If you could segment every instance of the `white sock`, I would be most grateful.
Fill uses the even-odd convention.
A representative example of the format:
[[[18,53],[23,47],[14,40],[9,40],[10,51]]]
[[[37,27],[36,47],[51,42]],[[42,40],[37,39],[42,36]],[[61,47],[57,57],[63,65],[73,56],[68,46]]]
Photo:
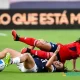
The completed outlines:
[[[20,57],[17,57],[12,59],[13,64],[21,63],[20,62]]]

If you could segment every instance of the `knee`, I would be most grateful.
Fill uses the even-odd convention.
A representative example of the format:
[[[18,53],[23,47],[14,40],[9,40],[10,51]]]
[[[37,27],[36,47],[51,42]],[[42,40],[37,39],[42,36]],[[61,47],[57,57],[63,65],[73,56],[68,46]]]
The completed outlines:
[[[22,55],[26,56],[30,56],[29,55],[28,53],[26,53]]]
[[[42,47],[44,45],[44,41],[42,40],[38,40],[36,44],[37,47]]]
[[[6,51],[7,51],[11,50],[8,48],[3,49]]]
[[[23,58],[28,59],[29,58],[29,54],[28,53],[24,53],[26,54],[23,54]]]

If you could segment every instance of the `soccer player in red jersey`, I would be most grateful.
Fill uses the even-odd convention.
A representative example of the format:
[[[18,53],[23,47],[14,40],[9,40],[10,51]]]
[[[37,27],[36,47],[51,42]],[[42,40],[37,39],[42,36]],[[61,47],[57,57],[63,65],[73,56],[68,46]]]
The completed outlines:
[[[73,69],[76,70],[75,63],[76,65],[76,60],[80,55],[80,40],[78,40],[74,42],[67,44],[64,45],[59,43],[55,44],[54,44],[50,42],[50,43],[46,41],[42,40],[38,40],[33,38],[25,37],[19,37],[14,29],[13,31],[12,29],[12,34],[15,41],[18,41],[23,42],[31,46],[35,47],[35,46],[41,49],[41,50],[37,51],[39,50],[34,50],[30,49],[32,50],[27,49],[23,49],[22,52],[27,51],[31,51],[31,53],[35,55],[38,54],[36,55],[44,58],[48,57],[49,59],[52,55],[52,53],[50,55],[50,52],[56,52],[54,51],[57,49],[58,45],[60,45],[60,49],[58,54],[55,59],[56,61],[58,57],[58,60],[62,62],[63,63],[65,63],[66,60],[70,60],[73,59]],[[41,51],[42,49],[44,51]],[[48,52],[45,52],[46,51]]]

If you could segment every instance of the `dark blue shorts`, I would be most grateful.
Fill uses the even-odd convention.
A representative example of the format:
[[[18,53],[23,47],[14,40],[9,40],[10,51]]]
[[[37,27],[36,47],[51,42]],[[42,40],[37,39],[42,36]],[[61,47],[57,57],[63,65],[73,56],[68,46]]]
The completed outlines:
[[[58,45],[51,42],[50,41],[51,47],[50,53],[51,52],[55,52],[55,50],[56,50]]]
[[[55,52],[58,46],[58,45],[51,42],[50,41],[51,47],[50,53],[51,52]],[[57,54],[57,57],[59,61],[61,61],[60,56],[61,55]]]

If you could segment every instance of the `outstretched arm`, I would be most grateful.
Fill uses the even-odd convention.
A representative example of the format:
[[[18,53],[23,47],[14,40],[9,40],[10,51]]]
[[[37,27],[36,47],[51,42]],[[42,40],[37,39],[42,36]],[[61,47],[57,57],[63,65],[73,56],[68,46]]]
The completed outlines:
[[[51,73],[51,69],[52,67],[51,66],[54,60],[55,62],[57,60],[57,56],[56,55],[59,51],[60,50],[60,46],[58,46],[56,50],[53,54],[51,58],[50,58],[46,64],[46,66]]]

